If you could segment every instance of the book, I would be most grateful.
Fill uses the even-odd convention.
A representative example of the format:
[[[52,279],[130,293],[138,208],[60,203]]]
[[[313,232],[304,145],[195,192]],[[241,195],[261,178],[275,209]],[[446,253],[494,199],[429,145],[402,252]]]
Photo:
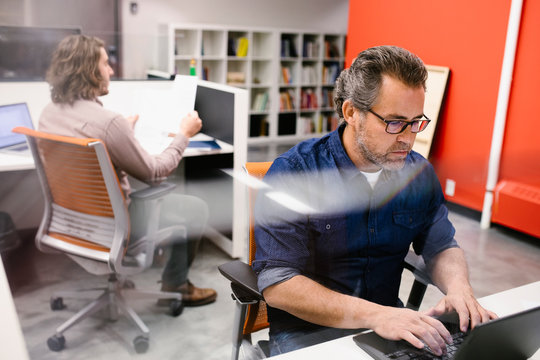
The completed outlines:
[[[247,56],[248,48],[248,39],[244,37],[242,37],[238,39],[238,47],[236,52],[236,56],[241,57],[245,57]]]
[[[229,38],[228,40],[227,51],[227,55],[230,56],[236,56],[236,52],[235,41],[233,38]]]
[[[290,71],[288,67],[284,66],[282,66],[282,74],[283,84],[291,84],[292,80],[290,75]]]
[[[221,149],[221,146],[214,140],[190,140],[188,144],[188,148],[195,148],[203,150],[203,149],[208,150]]]

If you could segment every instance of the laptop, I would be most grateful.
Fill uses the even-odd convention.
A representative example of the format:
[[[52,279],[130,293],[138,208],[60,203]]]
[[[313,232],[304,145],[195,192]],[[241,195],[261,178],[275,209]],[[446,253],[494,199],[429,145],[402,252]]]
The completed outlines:
[[[412,359],[418,360],[423,359],[486,360],[517,360],[530,358],[540,347],[540,306],[478,325],[473,329],[464,333],[459,331],[459,320],[456,313],[444,315],[438,319],[448,328],[454,339],[454,345],[447,345],[448,354],[439,357],[433,354],[427,349],[420,350],[404,341],[393,341],[384,339],[374,332],[366,332],[353,337],[356,344],[376,360],[397,359],[403,360]]]
[[[31,155],[25,135],[13,133],[11,130],[18,126],[22,126],[33,129],[33,125],[29,111],[26,103],[15,103],[17,104],[0,105],[0,152],[4,153],[20,155]]]

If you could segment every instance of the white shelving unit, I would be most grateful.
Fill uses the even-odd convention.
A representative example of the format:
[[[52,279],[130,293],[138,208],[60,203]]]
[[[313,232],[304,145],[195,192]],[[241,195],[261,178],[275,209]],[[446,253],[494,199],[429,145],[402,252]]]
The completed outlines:
[[[332,95],[335,79],[344,65],[345,34],[334,34],[294,30],[263,28],[250,28],[192,24],[167,24],[160,27],[160,38],[158,70],[164,71],[170,74],[190,74],[190,61],[195,60],[197,76],[202,79],[248,89],[250,106],[249,121],[249,136],[248,143],[268,143],[293,142],[328,132],[336,126],[337,121],[333,107]]]

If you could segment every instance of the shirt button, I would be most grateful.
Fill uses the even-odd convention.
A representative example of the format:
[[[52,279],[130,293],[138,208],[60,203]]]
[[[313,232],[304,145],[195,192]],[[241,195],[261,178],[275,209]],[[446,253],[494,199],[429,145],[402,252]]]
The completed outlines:
[[[331,225],[330,224],[326,224],[326,229],[329,230],[331,229]]]

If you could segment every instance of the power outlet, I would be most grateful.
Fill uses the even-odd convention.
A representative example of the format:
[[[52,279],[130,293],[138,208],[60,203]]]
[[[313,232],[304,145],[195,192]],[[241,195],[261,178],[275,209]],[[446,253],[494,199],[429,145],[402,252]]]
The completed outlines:
[[[456,183],[455,181],[451,179],[447,179],[446,181],[445,194],[448,196],[454,196],[455,194],[455,187]]]

